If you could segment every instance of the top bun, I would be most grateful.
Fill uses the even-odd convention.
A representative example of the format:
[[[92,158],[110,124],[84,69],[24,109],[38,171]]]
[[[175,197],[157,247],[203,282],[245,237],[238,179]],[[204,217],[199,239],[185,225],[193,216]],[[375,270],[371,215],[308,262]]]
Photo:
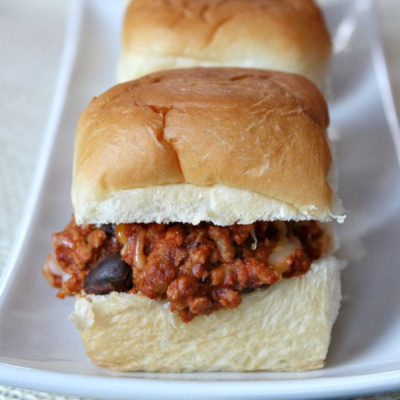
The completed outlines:
[[[319,86],[325,82],[327,67],[331,52],[331,41],[321,12],[313,0],[198,0],[194,1],[178,0],[133,0],[128,7],[123,27],[122,50],[117,73],[117,81],[122,82],[140,77],[149,73],[161,70],[201,66],[212,67],[218,66],[269,69],[295,73],[305,76]]]
[[[79,119],[75,146],[72,197],[77,223],[166,222],[176,221],[196,224],[204,220],[220,225],[239,223],[249,223],[259,220],[317,219],[323,221],[336,217],[341,218],[341,209],[334,192],[336,187],[334,170],[326,130],[329,121],[326,102],[318,89],[307,79],[297,75],[272,71],[234,68],[193,68],[155,73],[137,80],[115,86],[91,102]]]

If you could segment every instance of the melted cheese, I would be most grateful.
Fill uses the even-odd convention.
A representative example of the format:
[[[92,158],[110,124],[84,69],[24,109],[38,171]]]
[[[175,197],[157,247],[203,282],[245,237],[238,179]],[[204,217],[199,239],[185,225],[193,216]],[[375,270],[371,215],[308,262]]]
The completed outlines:
[[[47,257],[42,270],[45,277],[48,282],[53,286],[55,286],[55,278],[60,277],[61,277],[63,283],[64,282],[66,281],[72,276],[63,270],[62,269],[57,260],[57,258],[54,252],[52,252]]]
[[[288,269],[291,263],[291,258],[294,254],[296,248],[299,248],[299,244],[297,240],[287,240],[282,243],[280,242],[274,249],[269,258],[269,262],[272,264],[279,275],[281,279],[283,274]]]
[[[115,230],[115,235],[117,239],[120,243],[124,245],[127,243],[128,239],[124,231],[125,231],[125,224],[121,223],[121,224],[116,225]]]
[[[251,235],[254,241],[251,246],[252,250],[255,250],[257,248],[258,242],[255,232],[254,228],[253,230],[252,228]]]
[[[135,248],[134,261],[133,259],[134,265],[135,267],[140,270],[144,270],[147,261],[146,257],[144,253],[145,231],[142,227],[138,227],[136,238]]]

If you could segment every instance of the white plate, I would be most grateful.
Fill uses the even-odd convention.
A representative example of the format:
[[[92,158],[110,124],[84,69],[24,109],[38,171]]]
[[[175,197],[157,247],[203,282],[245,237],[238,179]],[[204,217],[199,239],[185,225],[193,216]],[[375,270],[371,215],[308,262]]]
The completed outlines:
[[[115,67],[119,51],[119,34],[123,2],[86,0],[73,2],[60,79],[36,177],[18,237],[0,285],[0,382],[4,384],[66,394],[118,399],[139,398],[185,398],[308,399],[358,395],[400,389],[400,184],[399,161],[400,157],[399,130],[390,92],[371,0],[344,0],[323,2],[325,13],[336,43],[331,82],[332,92],[330,104],[332,124],[338,134],[337,153],[341,178],[340,194],[348,211],[348,220],[339,230],[343,255],[351,256],[350,265],[343,273],[344,303],[334,331],[327,365],[323,370],[303,373],[281,373],[125,374],[113,373],[93,366],[86,357],[78,333],[67,317],[73,307],[72,299],[60,301],[41,275],[41,266],[50,248],[49,240],[52,232],[63,227],[72,212],[69,197],[73,136],[78,115],[94,94],[98,94],[113,85]]]

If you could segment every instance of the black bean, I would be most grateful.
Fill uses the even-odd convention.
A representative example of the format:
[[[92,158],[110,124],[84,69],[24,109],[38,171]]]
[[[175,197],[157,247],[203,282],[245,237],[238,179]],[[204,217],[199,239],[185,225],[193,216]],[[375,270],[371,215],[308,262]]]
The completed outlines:
[[[133,287],[132,276],[132,270],[129,264],[126,263],[121,257],[119,253],[115,253],[106,257],[97,264],[88,274],[84,282],[84,288],[87,293],[98,294],[106,294],[113,291],[120,292],[125,292],[129,290]]]
[[[246,287],[244,288],[239,292],[242,293],[250,293],[256,290],[254,289],[256,288]]]
[[[115,225],[114,223],[111,223],[107,224],[102,224],[100,228],[108,234],[113,235],[115,234]]]

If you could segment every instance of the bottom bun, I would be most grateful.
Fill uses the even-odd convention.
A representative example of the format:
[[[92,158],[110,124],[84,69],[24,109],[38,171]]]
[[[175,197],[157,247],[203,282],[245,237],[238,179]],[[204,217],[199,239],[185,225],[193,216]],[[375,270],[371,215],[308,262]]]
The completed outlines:
[[[95,364],[110,369],[120,371],[162,371],[167,372],[190,371],[298,371],[323,368],[330,341],[332,325],[336,319],[340,305],[341,294],[340,285],[340,271],[345,264],[331,256],[314,262],[306,275],[281,281],[269,288],[244,295],[240,306],[231,310],[221,310],[208,316],[199,316],[188,323],[183,323],[176,314],[171,312],[167,301],[152,300],[139,294],[113,293],[101,296],[97,295],[77,296],[74,311],[70,316],[79,330],[88,355]]]

